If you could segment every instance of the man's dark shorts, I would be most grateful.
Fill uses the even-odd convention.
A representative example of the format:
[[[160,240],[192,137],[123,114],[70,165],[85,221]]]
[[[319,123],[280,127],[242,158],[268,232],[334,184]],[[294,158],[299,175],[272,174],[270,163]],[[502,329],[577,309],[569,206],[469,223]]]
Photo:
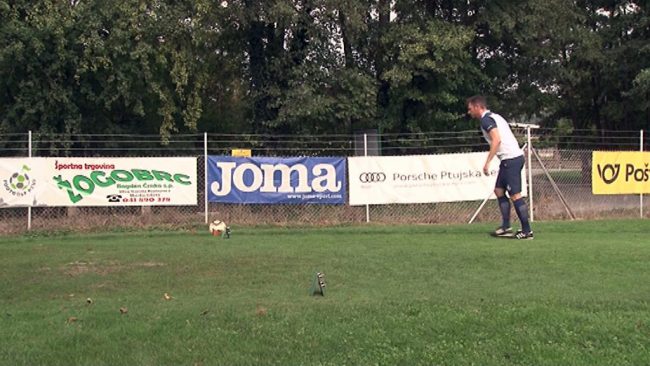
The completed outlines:
[[[525,160],[523,155],[512,159],[505,159],[500,162],[500,167],[495,186],[497,188],[501,188],[507,191],[510,196],[521,192],[522,188],[521,175]]]

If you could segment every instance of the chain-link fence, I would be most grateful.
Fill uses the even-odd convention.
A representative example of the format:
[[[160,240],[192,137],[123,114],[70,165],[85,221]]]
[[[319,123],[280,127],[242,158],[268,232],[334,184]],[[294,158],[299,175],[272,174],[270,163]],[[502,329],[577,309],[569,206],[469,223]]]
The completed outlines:
[[[74,135],[8,134],[0,135],[0,156],[8,157],[197,157],[197,206],[59,207],[0,207],[0,233],[24,232],[28,226],[36,230],[78,230],[125,227],[193,227],[205,223],[205,155],[230,155],[232,149],[251,149],[254,156],[333,156],[346,157],[371,153],[377,155],[413,155],[487,151],[487,147],[478,130],[445,133],[328,135],[311,136],[194,134],[178,135],[163,143],[158,135]],[[593,150],[647,150],[642,131],[605,132],[579,131],[560,132],[549,129],[530,129],[516,128],[515,132],[523,146],[530,141],[531,149],[524,148],[530,172],[525,175],[531,178],[533,216],[535,220],[588,219],[607,217],[647,217],[650,210],[650,197],[645,201],[638,195],[593,195],[591,183],[591,155]],[[467,223],[473,218],[477,221],[497,221],[500,215],[491,200],[481,209],[483,201],[357,206],[343,205],[286,205],[209,203],[207,211],[210,219],[218,218],[234,225],[332,225],[369,222],[380,223]]]

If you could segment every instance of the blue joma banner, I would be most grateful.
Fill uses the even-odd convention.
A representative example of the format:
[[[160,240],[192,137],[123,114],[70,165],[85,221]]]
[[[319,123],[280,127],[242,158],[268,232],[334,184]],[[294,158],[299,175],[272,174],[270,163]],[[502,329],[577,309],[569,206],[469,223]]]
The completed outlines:
[[[304,157],[288,158],[258,157],[208,156],[208,198],[210,202],[254,204],[345,204],[346,158]]]

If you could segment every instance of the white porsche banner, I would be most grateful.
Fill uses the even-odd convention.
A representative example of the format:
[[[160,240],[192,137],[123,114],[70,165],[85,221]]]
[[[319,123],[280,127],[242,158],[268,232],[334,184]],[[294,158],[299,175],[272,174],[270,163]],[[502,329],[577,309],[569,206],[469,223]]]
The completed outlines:
[[[500,162],[496,158],[492,161],[489,175],[484,175],[482,171],[487,152],[434,155],[376,157],[348,157],[350,205],[410,203],[426,203],[482,200],[487,198],[494,189]],[[522,195],[526,194],[525,168],[522,172]]]
[[[133,158],[0,158],[0,207],[25,206],[144,206],[197,205],[197,158]]]

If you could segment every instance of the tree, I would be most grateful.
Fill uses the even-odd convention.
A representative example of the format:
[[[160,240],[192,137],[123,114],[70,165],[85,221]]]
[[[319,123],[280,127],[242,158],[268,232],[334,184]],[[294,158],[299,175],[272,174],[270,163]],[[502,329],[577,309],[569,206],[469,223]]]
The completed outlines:
[[[440,19],[435,10],[435,5],[427,2],[419,7],[404,3],[397,10],[397,23],[385,39],[385,45],[388,50],[390,67],[381,77],[388,82],[390,90],[389,116],[385,130],[396,132],[411,132],[464,130],[470,127],[465,115],[464,101],[483,81],[479,69],[472,59],[469,50],[474,37],[474,30],[458,22]]]
[[[476,127],[465,115],[465,97],[479,93],[493,96],[493,108],[515,119],[540,119],[545,126],[553,127],[561,120],[571,122],[573,131],[593,128],[603,134],[612,129],[636,129],[648,126],[648,71],[650,67],[650,7],[644,2],[632,0],[488,0],[362,0],[358,1],[324,0],[125,1],[103,2],[97,0],[64,2],[45,0],[36,3],[0,0],[0,132],[23,132],[29,129],[45,135],[63,134],[59,140],[67,141],[79,133],[156,133],[163,143],[175,133],[197,131],[272,134],[348,133],[373,127],[387,133],[412,133],[471,129]]]
[[[204,64],[198,62],[195,26],[202,13],[197,8],[201,3],[177,3],[173,7],[163,2],[137,3],[128,1],[104,2],[99,1],[79,2],[58,2],[47,0],[34,5],[26,2],[0,3],[0,15],[3,21],[0,27],[0,73],[2,114],[1,119],[2,131],[17,132],[32,130],[45,135],[64,134],[64,141],[79,133],[159,133],[163,142],[178,129],[194,130],[201,111],[201,91],[205,81]]]
[[[602,136],[608,130],[626,130],[641,128],[646,124],[642,117],[634,113],[638,110],[633,96],[640,97],[633,81],[648,67],[648,7],[636,1],[570,1],[550,0],[545,2],[523,1],[510,5],[500,2],[488,2],[480,10],[483,16],[479,18],[477,48],[481,50],[477,56],[483,65],[484,72],[492,78],[491,91],[516,116],[538,115],[546,126],[555,126],[557,121],[568,118],[576,129],[596,129]]]

